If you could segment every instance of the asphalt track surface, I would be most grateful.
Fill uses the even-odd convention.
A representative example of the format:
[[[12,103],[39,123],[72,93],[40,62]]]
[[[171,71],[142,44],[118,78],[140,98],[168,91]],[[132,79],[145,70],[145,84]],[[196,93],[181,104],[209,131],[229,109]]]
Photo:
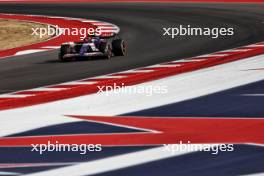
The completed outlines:
[[[128,52],[126,57],[115,57],[110,60],[99,60],[79,61],[68,63],[60,63],[57,59],[57,50],[32,54],[23,56],[18,56],[0,60],[0,93],[5,93],[59,83],[125,70],[172,60],[179,59],[231,48],[257,42],[264,40],[264,5],[260,4],[202,4],[188,4],[170,3],[166,4],[160,3],[153,4],[149,3],[101,3],[95,4],[91,3],[85,4],[76,4],[1,4],[0,9],[0,13],[37,14],[46,15],[78,17],[105,21],[113,23],[117,25],[121,28],[121,36],[128,42]],[[221,37],[214,39],[205,36],[193,37],[182,36],[172,39],[162,36],[163,32],[163,27],[173,27],[181,24],[199,27],[233,27],[235,30],[235,35],[231,37]]]

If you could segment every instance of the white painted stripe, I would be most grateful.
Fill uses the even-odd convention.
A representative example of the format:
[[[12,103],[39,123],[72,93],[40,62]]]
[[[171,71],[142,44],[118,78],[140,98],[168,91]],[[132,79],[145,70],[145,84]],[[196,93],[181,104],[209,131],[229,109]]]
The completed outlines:
[[[185,62],[200,62],[208,59],[180,59],[182,60],[178,60],[172,61],[172,63]]]
[[[65,20],[76,20],[81,22],[82,20],[83,19],[69,17],[64,17]]]
[[[14,55],[19,55],[30,54],[34,53],[39,52],[47,51],[47,49],[32,49],[28,50],[19,51]]]
[[[91,23],[98,22],[100,21],[92,20],[82,20],[82,22]]]
[[[107,26],[99,26],[97,27],[101,29],[102,30],[106,30],[104,29],[109,30],[118,30],[118,27],[112,26],[111,27]]]
[[[264,94],[243,94],[240,96],[264,96]]]
[[[31,89],[28,91],[58,91],[65,90],[68,88],[51,88],[45,87],[42,87],[38,88]]]
[[[264,47],[264,44],[251,44],[253,45],[244,46],[247,47],[254,47],[252,48],[257,47]]]
[[[0,94],[0,98],[26,98],[24,97],[34,96],[34,94],[2,94],[1,96]]]
[[[147,69],[149,70],[141,70],[137,69],[139,70],[135,70],[131,72],[140,73],[147,73],[155,71],[156,70]]]
[[[52,166],[63,166],[70,165],[79,164],[82,162],[54,162],[50,163],[17,163],[5,164],[1,165],[0,163],[0,169],[13,168],[18,168],[31,167]]]
[[[101,32],[117,32],[119,30],[117,29],[113,29],[115,28],[111,29],[110,28],[108,29],[101,29]]]
[[[135,69],[137,70],[129,70],[121,72],[118,73],[149,73],[154,71],[156,70],[149,70],[151,69],[147,70],[141,70]]]
[[[84,163],[66,167],[51,170],[30,174],[24,176],[42,176],[59,175],[68,176],[93,175],[102,173],[119,169],[138,165],[158,160],[169,158],[186,154],[191,152],[185,151],[174,152],[167,151],[165,147],[156,147],[158,148],[149,149],[142,151],[134,152],[111,157],[109,157]]]
[[[146,67],[147,68],[161,68],[166,67],[164,68],[169,67],[179,67],[183,65],[181,64],[165,64],[167,65],[163,64],[156,64],[158,65],[154,65]]]
[[[49,16],[50,18],[54,18],[54,19],[64,19],[68,17],[62,17],[62,16]],[[31,16],[38,16],[38,15],[31,15]],[[40,15],[39,16],[40,16]]]
[[[90,85],[98,83],[94,81],[95,82],[90,81],[92,82],[88,81],[82,81],[84,82],[78,81],[72,81],[74,82],[69,82],[58,84],[61,85]]]
[[[100,26],[114,26],[114,25],[104,22],[92,22],[93,25]]]
[[[101,30],[101,33],[118,33],[120,31],[116,30]]]
[[[205,54],[207,55],[203,55],[195,57],[196,58],[210,57],[225,57],[230,55],[228,54]]]
[[[264,144],[251,143],[247,143],[247,145],[251,145],[255,146],[264,147]]]
[[[98,28],[100,28],[102,30],[118,30],[120,29],[116,26],[109,27],[105,26],[98,26]]]
[[[103,23],[99,24],[97,22],[97,26],[100,27],[116,27],[117,29],[117,26],[113,26],[112,24]],[[94,22],[93,24],[95,24]]]
[[[258,173],[245,175],[240,175],[243,176],[264,176],[264,175],[263,171],[262,173]]]
[[[253,49],[229,49],[231,50],[226,50],[218,52],[218,53],[227,52],[246,52],[251,50]]]
[[[117,79],[124,78],[129,77],[124,75],[125,76],[118,76],[106,75],[102,75],[104,76],[93,77],[90,79]]]
[[[20,173],[16,172],[8,172],[0,171],[0,175],[6,176],[11,175],[20,175]]]
[[[53,49],[57,49],[61,47],[59,46],[45,46],[41,48]]]

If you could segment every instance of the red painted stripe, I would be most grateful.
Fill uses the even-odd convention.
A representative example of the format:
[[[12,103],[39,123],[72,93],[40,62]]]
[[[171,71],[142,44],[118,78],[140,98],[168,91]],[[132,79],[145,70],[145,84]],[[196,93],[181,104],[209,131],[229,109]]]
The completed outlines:
[[[17,98],[0,98],[0,102],[2,101],[13,100]]]
[[[100,123],[108,123],[114,125],[124,125],[133,128],[142,128],[148,130],[146,132],[124,133],[120,134],[116,133],[98,134],[88,134],[64,135],[58,136],[54,135],[50,136],[8,137],[4,137],[0,138],[0,146],[31,146],[31,144],[44,144],[48,142],[55,143],[57,141],[62,144],[101,144],[104,146],[150,145],[171,144],[176,144],[181,142],[186,143],[189,141],[194,144],[199,143],[230,143],[234,144],[243,143],[253,143],[264,144],[264,119],[247,119],[211,118],[189,118],[143,117],[115,117],[93,116],[72,116],[80,119]],[[158,131],[158,133],[155,133],[149,130]]]

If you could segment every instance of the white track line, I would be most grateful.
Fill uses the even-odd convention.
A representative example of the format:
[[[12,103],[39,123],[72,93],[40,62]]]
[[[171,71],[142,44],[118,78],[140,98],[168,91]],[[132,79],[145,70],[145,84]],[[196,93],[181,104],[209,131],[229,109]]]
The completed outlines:
[[[2,175],[5,176],[20,175],[20,173],[16,172],[6,172],[0,171],[0,176]]]
[[[49,162],[45,163],[46,162],[42,163],[13,163],[1,165],[0,163],[0,169],[16,168],[34,167],[52,166],[63,166],[70,165],[79,164],[82,162],[55,162],[47,163]]]
[[[250,49],[229,49],[231,50],[226,50],[218,52],[219,53],[232,52],[246,52],[252,50]]]
[[[40,48],[51,49],[57,49],[61,47],[59,46],[44,46]]]
[[[104,76],[93,77],[90,79],[113,79],[111,78],[116,79],[125,78],[128,76],[118,76],[106,75],[102,75]]]
[[[158,148],[149,149],[142,151],[134,152],[106,158],[88,162],[84,162],[84,163],[71,166],[64,167],[62,168],[45,171],[32,174],[24,175],[27,176],[44,176],[57,175],[70,176],[93,175],[102,173],[119,169],[138,165],[154,161],[168,158],[183,155],[189,153],[188,151],[175,152],[173,153],[166,150],[165,147],[156,147]]]
[[[119,72],[116,74],[130,73],[149,73],[154,71],[156,70],[152,70],[148,69],[150,70],[130,70]]]
[[[118,33],[119,30],[117,29],[111,28],[113,29],[108,29],[104,28],[106,29],[101,29],[101,32],[104,33]]]
[[[30,54],[34,53],[39,52],[47,51],[47,49],[31,49],[27,50],[19,51],[15,54],[16,56],[21,55]]]
[[[231,55],[229,54],[208,54],[204,55],[194,57],[196,58],[200,58],[209,57],[225,57]]]
[[[145,68],[161,68],[165,67],[163,68],[170,67],[179,67],[183,65],[181,64],[166,64],[168,65],[164,64],[159,64],[157,65],[148,66]]]
[[[253,45],[249,45],[245,47],[254,47],[252,48],[259,47],[264,47],[264,44],[251,44]]]
[[[183,59],[181,60],[172,61],[172,63],[183,62],[200,62],[208,59]]]
[[[243,94],[240,96],[264,96],[264,94]]]
[[[74,82],[69,82],[58,84],[61,85],[90,85],[95,84],[98,82],[92,81],[94,82],[90,81],[72,81]]]
[[[34,96],[31,94],[2,94],[1,96],[0,94],[0,98],[23,98],[31,96]]]
[[[89,23],[95,23],[99,21],[94,20],[82,20],[82,22]]]
[[[68,88],[53,88],[43,87],[39,87],[41,88],[36,88],[28,90],[29,91],[58,91],[65,90]],[[23,92],[22,90],[21,92]]]
[[[264,176],[264,173],[258,173],[254,174],[242,175],[240,176]]]

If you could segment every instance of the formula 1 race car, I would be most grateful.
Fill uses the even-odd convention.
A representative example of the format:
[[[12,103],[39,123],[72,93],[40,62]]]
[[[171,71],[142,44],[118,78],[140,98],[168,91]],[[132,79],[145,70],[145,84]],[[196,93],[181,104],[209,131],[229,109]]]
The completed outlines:
[[[69,61],[75,60],[75,59],[83,57],[87,58],[98,57],[109,59],[113,56],[124,56],[126,52],[126,46],[125,41],[115,34],[114,36],[108,37],[90,36],[82,41],[78,42],[71,42],[62,44],[60,49],[59,56],[59,60],[64,62]]]

